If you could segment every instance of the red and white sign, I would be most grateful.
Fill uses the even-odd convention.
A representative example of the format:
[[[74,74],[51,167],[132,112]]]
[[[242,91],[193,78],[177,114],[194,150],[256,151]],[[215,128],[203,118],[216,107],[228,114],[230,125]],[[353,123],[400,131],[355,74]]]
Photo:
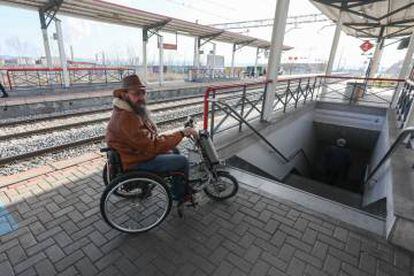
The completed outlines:
[[[363,42],[360,46],[360,47],[364,53],[365,52],[366,52],[370,50],[373,46],[373,44],[369,41],[367,40]]]

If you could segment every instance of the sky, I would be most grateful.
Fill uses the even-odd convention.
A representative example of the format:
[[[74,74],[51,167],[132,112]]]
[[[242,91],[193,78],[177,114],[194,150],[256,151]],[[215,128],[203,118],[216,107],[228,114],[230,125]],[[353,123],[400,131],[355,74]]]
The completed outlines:
[[[133,57],[135,63],[139,64],[142,60],[142,29],[102,23],[77,18],[57,15],[62,21],[62,25],[66,54],[70,60],[70,48],[72,48],[75,60],[89,60],[102,59],[103,52],[107,59],[127,60]],[[217,0],[105,0],[107,1],[194,22],[198,20],[199,24],[211,24],[249,20],[274,18],[276,0],[229,0],[225,1]],[[38,13],[34,11],[0,5],[0,24],[2,39],[0,43],[0,55],[23,56],[39,57],[44,55],[44,51]],[[297,57],[298,61],[309,62],[327,62],[335,28],[334,22],[323,22],[322,23],[304,24],[297,26],[287,25],[284,40],[284,44],[295,48],[282,54],[282,62],[288,62],[290,57]],[[360,68],[366,66],[367,55],[363,55],[359,47],[363,41],[346,35],[342,31],[335,62],[333,67]],[[165,64],[192,64],[194,38],[163,33],[165,43],[174,43],[177,39],[178,50],[164,50]],[[319,13],[317,9],[307,0],[290,0],[289,16]],[[380,66],[386,68],[404,58],[405,50],[395,50],[398,43],[385,48]],[[244,47],[236,53],[235,66],[254,65],[256,49],[251,47]],[[217,42],[216,54],[224,56],[226,66],[230,65],[232,48],[231,44]],[[272,27],[253,28],[245,35],[271,40]],[[152,37],[148,45],[148,64],[158,64],[158,54],[156,38]],[[56,26],[52,23],[48,30],[53,56],[58,56],[57,42],[52,38]],[[214,47],[209,43],[204,46],[205,54]],[[266,59],[262,54],[259,59],[259,64],[267,63]],[[201,62],[206,63],[206,55],[201,55]]]

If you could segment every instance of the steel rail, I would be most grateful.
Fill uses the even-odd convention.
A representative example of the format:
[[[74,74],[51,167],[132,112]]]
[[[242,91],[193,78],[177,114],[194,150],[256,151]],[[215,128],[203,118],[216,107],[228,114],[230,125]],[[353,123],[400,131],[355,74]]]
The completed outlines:
[[[38,134],[42,134],[58,130],[64,130],[72,128],[89,124],[94,124],[104,122],[109,120],[111,114],[109,114],[103,118],[92,119],[83,121],[76,122],[72,123],[40,128],[23,132],[6,134],[7,135],[0,135],[0,142],[9,139],[18,139],[29,136]],[[195,106],[203,104],[202,100],[196,102],[186,103],[174,106],[161,107],[150,110],[151,112],[156,113],[168,110],[172,110],[181,109],[188,106]],[[112,110],[112,108],[102,112],[108,112]]]

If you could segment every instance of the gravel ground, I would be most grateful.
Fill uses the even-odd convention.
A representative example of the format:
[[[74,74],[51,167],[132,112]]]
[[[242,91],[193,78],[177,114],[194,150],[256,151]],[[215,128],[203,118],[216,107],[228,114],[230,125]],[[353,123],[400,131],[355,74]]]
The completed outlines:
[[[12,156],[47,147],[64,144],[68,141],[74,141],[104,134],[106,127],[106,122],[102,123],[91,124],[87,126],[73,128],[62,131],[58,131],[14,140],[15,141],[0,142],[0,157]],[[33,168],[45,165],[52,162],[76,157],[87,152],[99,152],[99,148],[106,146],[102,141],[101,143],[91,144],[81,146],[65,150],[60,152],[47,154],[25,161],[17,161],[6,165],[0,168],[0,175],[9,175],[24,171]],[[154,112],[153,117],[155,122],[159,122],[176,118],[202,111],[202,105],[198,105],[193,107],[187,107],[181,111],[171,110],[160,112]],[[182,127],[183,121],[172,123],[160,126],[160,132]],[[96,114],[84,115],[85,116],[105,116],[100,113]],[[20,127],[24,130],[24,125]],[[56,119],[58,122],[60,119]]]

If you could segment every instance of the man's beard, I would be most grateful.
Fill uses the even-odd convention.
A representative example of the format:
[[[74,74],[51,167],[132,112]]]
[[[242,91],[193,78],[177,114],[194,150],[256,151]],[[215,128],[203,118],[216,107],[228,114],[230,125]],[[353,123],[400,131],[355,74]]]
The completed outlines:
[[[150,117],[150,112],[147,108],[145,103],[137,104],[136,104],[132,102],[128,99],[127,101],[136,114],[141,117],[145,119],[149,119]]]

